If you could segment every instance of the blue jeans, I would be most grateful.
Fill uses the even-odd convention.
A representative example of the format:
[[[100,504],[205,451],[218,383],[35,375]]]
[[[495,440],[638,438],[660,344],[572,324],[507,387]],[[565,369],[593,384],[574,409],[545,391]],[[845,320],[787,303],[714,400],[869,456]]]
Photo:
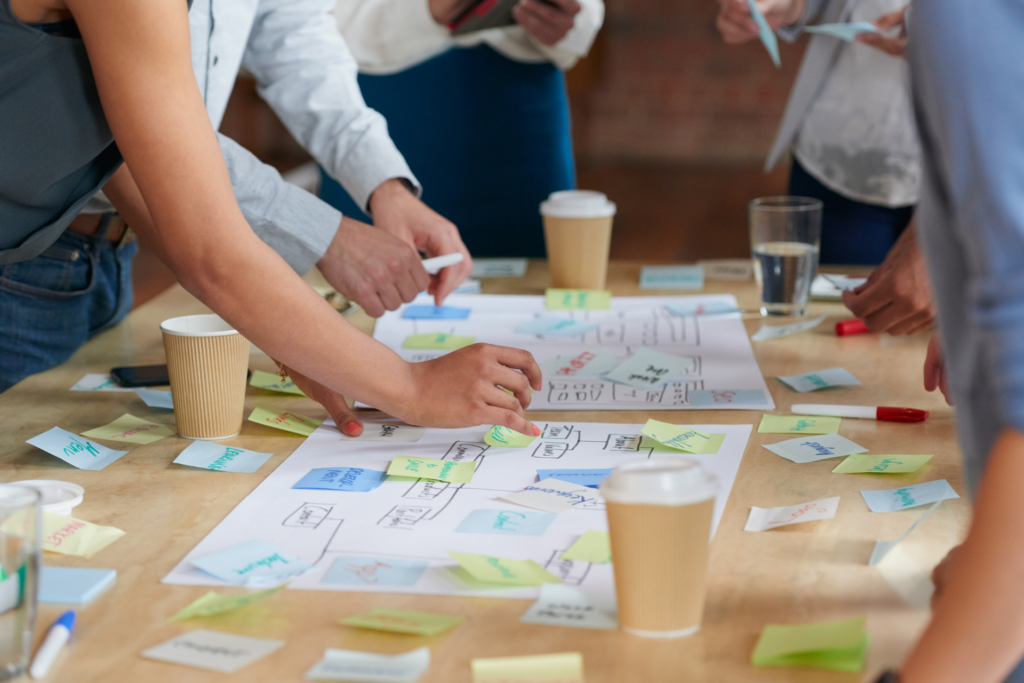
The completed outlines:
[[[107,240],[67,231],[40,256],[28,261],[0,266],[0,393],[24,378],[63,363],[90,338],[114,325],[125,317],[132,307],[131,260],[138,248],[134,241],[119,248]]]

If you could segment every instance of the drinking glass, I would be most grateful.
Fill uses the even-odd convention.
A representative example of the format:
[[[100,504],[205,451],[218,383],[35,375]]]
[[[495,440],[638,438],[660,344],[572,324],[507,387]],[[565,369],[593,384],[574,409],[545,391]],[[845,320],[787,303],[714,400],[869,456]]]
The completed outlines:
[[[28,668],[36,615],[39,569],[41,565],[41,494],[32,488],[9,484],[0,484],[0,680],[8,680],[22,675]]]
[[[811,283],[816,275],[820,245],[822,202],[812,198],[792,196],[756,198],[749,204],[749,224],[754,273],[761,300],[761,315],[802,316],[806,314]]]

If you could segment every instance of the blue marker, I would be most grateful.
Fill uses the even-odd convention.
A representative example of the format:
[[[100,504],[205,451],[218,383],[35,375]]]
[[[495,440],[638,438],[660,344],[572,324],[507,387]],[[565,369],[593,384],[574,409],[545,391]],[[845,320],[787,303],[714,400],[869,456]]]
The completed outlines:
[[[69,640],[75,624],[76,614],[74,610],[69,610],[60,616],[51,626],[43,643],[37,652],[29,671],[31,678],[40,679],[47,675],[60,652]]]

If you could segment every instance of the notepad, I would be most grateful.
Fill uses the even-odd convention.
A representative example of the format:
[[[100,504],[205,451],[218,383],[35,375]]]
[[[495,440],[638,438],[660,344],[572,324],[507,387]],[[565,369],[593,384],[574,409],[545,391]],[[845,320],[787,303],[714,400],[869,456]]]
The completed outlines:
[[[800,625],[768,625],[764,629],[752,656],[752,663],[756,666],[806,667],[849,672],[862,671],[870,640],[869,634],[864,630],[866,617],[858,617],[846,620]]]
[[[38,599],[40,603],[88,604],[114,584],[117,574],[116,570],[72,567],[41,567]]]

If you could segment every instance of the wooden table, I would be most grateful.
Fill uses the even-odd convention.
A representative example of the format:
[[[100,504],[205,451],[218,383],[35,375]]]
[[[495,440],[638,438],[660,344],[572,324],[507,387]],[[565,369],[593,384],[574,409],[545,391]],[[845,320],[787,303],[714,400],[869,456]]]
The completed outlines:
[[[77,433],[108,423],[127,412],[162,423],[174,423],[171,412],[147,408],[134,394],[67,391],[83,374],[125,365],[163,363],[160,320],[208,310],[178,286],[131,313],[126,322],[92,340],[64,365],[26,380],[0,396],[0,452],[6,481],[46,478],[72,481],[85,487],[85,502],[73,511],[77,518],[126,530],[128,534],[90,559],[47,554],[45,564],[117,569],[115,588],[81,611],[74,643],[65,653],[48,680],[81,683],[213,681],[300,681],[328,647],[393,654],[430,645],[433,662],[423,682],[469,682],[471,658],[577,651],[583,652],[587,682],[644,682],[859,681],[901,661],[926,622],[927,612],[911,608],[877,569],[866,566],[875,539],[892,539],[921,514],[921,509],[888,514],[870,513],[857,489],[884,487],[866,475],[831,475],[835,459],[798,466],[760,447],[787,437],[753,432],[712,549],[708,598],[703,631],[690,638],[659,643],[618,632],[527,625],[517,622],[530,601],[415,595],[289,591],[237,612],[174,625],[166,619],[210,589],[160,584],[162,577],[302,442],[300,438],[247,421],[232,445],[277,454],[255,474],[221,474],[171,464],[188,442],[176,436],[139,447],[102,472],[80,471],[24,442],[56,425]],[[929,465],[913,475],[884,475],[891,487],[944,477],[963,492],[952,414],[938,395],[925,393],[921,378],[927,335],[909,338],[869,335],[844,338],[833,336],[832,325],[850,314],[839,304],[811,303],[811,314],[827,313],[830,319],[811,332],[753,344],[757,359],[767,378],[840,365],[853,372],[863,385],[830,393],[837,403],[923,407],[932,411],[931,419],[920,426],[845,419],[840,433],[875,452],[935,454]],[[809,670],[753,668],[748,659],[765,623],[799,623],[850,617],[866,613],[873,643],[864,675]],[[288,641],[281,650],[236,674],[223,675],[142,659],[138,653],[191,628],[209,628]],[[469,621],[451,633],[429,638],[379,633],[340,626],[338,620],[376,606],[463,614]],[[963,537],[969,516],[964,499],[947,502],[901,546],[923,573]],[[643,424],[649,417],[680,423],[758,423],[762,413],[743,411],[532,412],[532,419]],[[742,531],[749,508],[787,505],[841,494],[838,517],[757,534]],[[548,280],[544,262],[531,262],[526,278],[484,280],[486,293],[542,294]],[[615,295],[667,294],[638,290],[639,263],[612,263],[609,284]],[[704,293],[735,292],[742,308],[757,310],[754,283],[711,282]],[[273,403],[317,418],[327,412],[307,398],[280,396]],[[768,382],[780,415],[803,397],[771,378]],[[59,610],[43,605],[37,629],[37,643]],[[269,394],[249,388],[247,411]],[[253,355],[253,368],[273,369],[268,357]],[[746,315],[750,334],[762,323],[759,315]],[[360,312],[354,321],[367,331],[373,322]]]

